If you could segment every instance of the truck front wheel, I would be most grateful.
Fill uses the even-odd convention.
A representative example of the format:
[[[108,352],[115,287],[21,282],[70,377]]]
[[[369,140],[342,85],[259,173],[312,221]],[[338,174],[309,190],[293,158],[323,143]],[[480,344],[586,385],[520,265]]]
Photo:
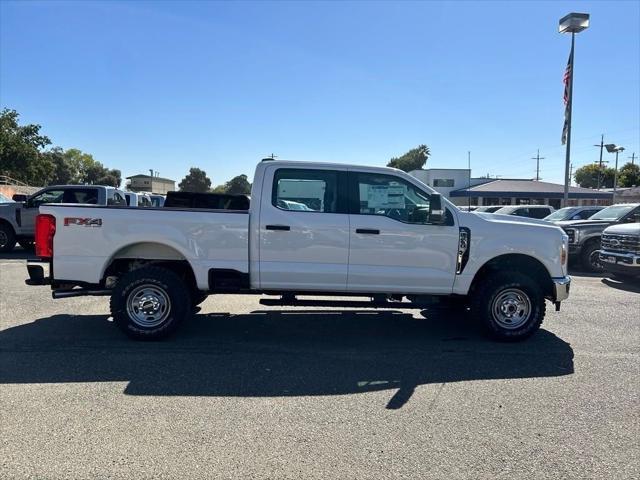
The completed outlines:
[[[489,275],[482,279],[472,297],[472,314],[480,319],[486,331],[494,338],[505,341],[516,341],[525,339],[538,330],[544,318],[546,306],[543,294],[539,285],[528,276],[517,272],[498,272]]]
[[[154,267],[144,267],[130,272],[121,277],[113,290],[110,304],[112,317],[117,326],[125,333],[132,338],[140,340],[154,340],[163,338],[171,334],[187,316],[191,310],[190,292],[182,280],[172,271],[164,268]]]

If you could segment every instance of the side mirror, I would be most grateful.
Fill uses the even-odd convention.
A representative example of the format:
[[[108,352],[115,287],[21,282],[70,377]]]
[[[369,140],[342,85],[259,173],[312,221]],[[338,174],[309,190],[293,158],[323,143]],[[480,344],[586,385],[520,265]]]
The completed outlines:
[[[430,195],[429,214],[429,223],[439,225],[445,224],[445,212],[442,206],[442,202],[441,195],[437,193]]]
[[[27,199],[27,195],[23,194],[15,194],[12,196],[12,200],[16,202],[25,202]]]

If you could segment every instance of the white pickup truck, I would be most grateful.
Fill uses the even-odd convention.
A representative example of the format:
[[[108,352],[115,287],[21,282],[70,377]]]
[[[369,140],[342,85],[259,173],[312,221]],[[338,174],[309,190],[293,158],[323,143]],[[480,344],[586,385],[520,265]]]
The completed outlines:
[[[420,308],[441,296],[458,298],[494,337],[505,340],[525,339],[538,329],[545,315],[545,298],[558,306],[569,296],[570,279],[567,273],[567,235],[553,224],[527,218],[462,212],[414,177],[396,169],[302,162],[264,161],[256,167],[249,210],[200,210],[54,205],[41,205],[36,228],[36,253],[40,260],[28,262],[29,284],[50,284],[55,298],[88,295],[110,295],[113,320],[124,332],[136,339],[158,339],[171,333],[210,294],[250,293],[279,296],[260,300],[264,304],[298,306],[366,306],[380,308]],[[299,297],[368,297],[367,301],[303,299]]]

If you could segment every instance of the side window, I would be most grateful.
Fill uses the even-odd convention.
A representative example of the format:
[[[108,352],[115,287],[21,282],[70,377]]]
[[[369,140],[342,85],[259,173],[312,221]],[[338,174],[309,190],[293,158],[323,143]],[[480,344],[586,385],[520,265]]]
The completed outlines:
[[[275,172],[272,191],[272,204],[279,209],[292,211],[334,213],[338,213],[338,172],[326,170],[298,169],[279,169]]]
[[[531,217],[536,219],[540,219],[545,217],[551,213],[549,209],[543,208],[533,208],[528,210],[530,210]]]
[[[97,189],[67,189],[64,194],[63,199],[65,203],[92,204],[98,204],[98,194]]]
[[[519,208],[514,211],[513,215],[525,217],[528,217],[529,215],[529,209],[527,208]]]
[[[357,203],[356,212],[362,215],[376,215],[385,216],[395,220],[407,223],[422,224],[429,224],[429,210],[430,196],[411,184],[397,177],[381,174],[355,173],[357,193],[355,192]]]
[[[151,201],[150,201],[148,197],[144,196],[140,196],[142,197],[139,197],[139,206],[144,207],[152,207]]]
[[[114,192],[112,197],[107,200],[107,204],[110,205],[126,205],[126,201],[125,200],[118,192]]]
[[[30,208],[34,208],[38,207],[43,204],[48,203],[63,203],[64,190],[58,189],[45,191],[29,199],[27,205]]]

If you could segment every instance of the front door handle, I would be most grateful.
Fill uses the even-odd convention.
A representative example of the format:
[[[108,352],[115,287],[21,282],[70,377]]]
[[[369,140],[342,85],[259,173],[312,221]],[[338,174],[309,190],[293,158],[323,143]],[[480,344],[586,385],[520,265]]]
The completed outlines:
[[[356,229],[356,233],[361,234],[372,234],[376,235],[380,234],[380,230],[376,229]]]
[[[290,226],[286,225],[266,225],[266,230],[283,231],[290,231]]]

